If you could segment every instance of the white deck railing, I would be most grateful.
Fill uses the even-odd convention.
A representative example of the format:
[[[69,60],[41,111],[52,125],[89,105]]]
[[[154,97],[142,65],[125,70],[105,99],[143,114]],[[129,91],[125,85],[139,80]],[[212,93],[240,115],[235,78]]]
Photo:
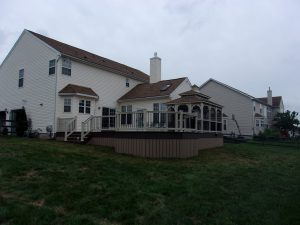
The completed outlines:
[[[201,116],[196,113],[190,113],[167,111],[150,111],[142,110],[144,111],[128,112],[118,112],[113,115],[95,116],[91,116],[81,123],[81,141],[84,141],[85,137],[91,132],[98,132],[110,130],[117,131],[163,131],[186,132],[221,132],[220,128],[222,128],[222,122],[219,118],[214,120],[202,119]],[[65,135],[65,141],[76,129],[76,118],[69,118],[65,119],[59,119],[57,123],[64,127]]]
[[[68,141],[67,140],[70,135],[76,131],[77,117],[75,116],[76,117],[66,120],[65,121],[65,134],[64,141]]]
[[[96,118],[94,116],[90,116],[88,119],[81,123],[81,141],[84,141],[84,139],[88,134],[94,130],[94,121],[92,121]]]

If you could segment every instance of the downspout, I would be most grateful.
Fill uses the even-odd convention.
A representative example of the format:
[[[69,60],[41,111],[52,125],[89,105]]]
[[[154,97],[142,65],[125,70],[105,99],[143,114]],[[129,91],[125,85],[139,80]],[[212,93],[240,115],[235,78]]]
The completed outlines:
[[[54,107],[54,122],[53,137],[55,137],[57,131],[56,130],[57,123],[56,118],[56,109],[57,103],[56,105],[57,101],[57,87],[58,83],[57,85],[58,78],[57,75],[58,77],[58,62],[61,56],[61,54],[58,54],[58,58],[56,60],[55,75],[55,92]]]

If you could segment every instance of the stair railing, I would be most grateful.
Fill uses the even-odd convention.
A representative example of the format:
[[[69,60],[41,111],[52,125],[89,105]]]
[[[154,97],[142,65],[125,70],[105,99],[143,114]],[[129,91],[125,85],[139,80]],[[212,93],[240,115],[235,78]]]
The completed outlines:
[[[65,130],[65,134],[64,141],[67,141],[68,137],[73,133],[76,131],[77,118],[76,115],[73,119],[66,123]]]
[[[93,131],[94,127],[94,116],[90,116],[90,117],[81,123],[81,141],[83,142],[85,137],[91,132]]]

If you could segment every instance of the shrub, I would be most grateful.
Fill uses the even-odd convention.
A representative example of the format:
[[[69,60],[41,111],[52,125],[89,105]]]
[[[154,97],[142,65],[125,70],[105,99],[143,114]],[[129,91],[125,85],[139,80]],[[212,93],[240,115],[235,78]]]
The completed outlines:
[[[262,141],[269,139],[267,140],[278,140],[280,137],[280,131],[275,129],[265,129],[263,133],[261,130],[257,136],[254,136],[254,139]]]

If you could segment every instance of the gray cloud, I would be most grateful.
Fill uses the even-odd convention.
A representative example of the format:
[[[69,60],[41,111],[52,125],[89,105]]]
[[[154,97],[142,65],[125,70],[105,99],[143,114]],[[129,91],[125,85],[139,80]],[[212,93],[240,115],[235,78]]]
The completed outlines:
[[[173,78],[180,76],[188,76],[193,83],[200,84],[212,77],[258,97],[266,96],[267,87],[271,86],[274,95],[282,95],[288,109],[300,111],[300,104],[298,90],[298,85],[300,81],[300,32],[299,28],[300,14],[300,1],[294,0],[230,0],[217,0],[213,1],[203,0],[179,1],[181,0],[143,1],[134,0],[128,1],[111,1],[75,0],[71,2],[54,0],[48,1],[30,1],[2,0],[0,11],[0,61],[2,61],[24,28],[30,29],[131,66],[149,72],[149,59],[156,50],[163,61],[162,70],[164,79]]]

